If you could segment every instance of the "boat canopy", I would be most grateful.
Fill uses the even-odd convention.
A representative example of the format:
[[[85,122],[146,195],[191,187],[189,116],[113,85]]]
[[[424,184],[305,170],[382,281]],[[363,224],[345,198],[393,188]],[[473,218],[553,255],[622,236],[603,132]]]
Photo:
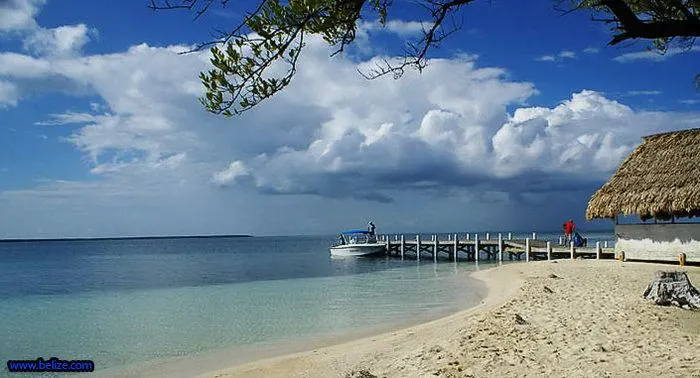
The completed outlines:
[[[370,234],[370,232],[366,230],[347,230],[340,233],[344,235],[359,234]]]

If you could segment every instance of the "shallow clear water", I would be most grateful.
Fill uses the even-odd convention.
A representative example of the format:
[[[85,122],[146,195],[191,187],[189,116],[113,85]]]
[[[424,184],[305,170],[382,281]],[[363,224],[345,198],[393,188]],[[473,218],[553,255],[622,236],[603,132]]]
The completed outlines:
[[[333,237],[300,237],[264,238],[167,239],[0,243],[0,354],[5,360],[58,357],[62,359],[93,359],[97,370],[121,367],[175,357],[210,353],[232,347],[255,347],[293,340],[310,340],[330,335],[349,335],[429,320],[478,303],[485,293],[478,281],[465,279],[464,271],[488,267],[488,263],[460,263],[405,260],[390,258],[332,258],[327,251]]]

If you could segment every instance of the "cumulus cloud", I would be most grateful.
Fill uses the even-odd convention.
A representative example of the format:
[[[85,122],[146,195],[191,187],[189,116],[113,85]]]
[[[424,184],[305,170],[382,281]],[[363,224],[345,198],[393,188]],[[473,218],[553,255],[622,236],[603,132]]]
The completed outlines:
[[[4,0],[0,2],[0,32],[13,32],[22,31],[35,28],[37,25],[34,18],[38,12],[40,7],[45,3],[45,0]]]
[[[96,31],[90,29],[84,24],[61,26],[51,29],[38,29],[24,40],[24,48],[38,55],[54,55],[58,56],[75,55],[79,53],[84,45],[90,40],[90,36],[96,34]]]
[[[621,63],[627,63],[642,60],[660,62],[679,54],[696,52],[700,51],[700,46],[692,46],[690,49],[674,47],[670,48],[665,52],[661,53],[655,50],[643,51],[642,52],[626,53],[615,57],[614,60]]]
[[[588,47],[584,49],[583,52],[587,54],[597,54],[600,50],[597,48],[592,47]]]
[[[357,63],[343,58],[328,60],[328,49],[322,41],[312,39],[291,87],[245,116],[231,120],[219,118],[204,112],[196,100],[203,90],[195,75],[207,67],[208,53],[179,55],[187,46],[154,47],[142,44],[120,53],[79,57],[55,57],[33,58],[19,54],[5,55],[7,77],[62,78],[89,86],[101,97],[109,110],[98,112],[68,112],[47,117],[43,125],[73,124],[79,126],[65,139],[85,153],[92,163],[91,173],[111,177],[139,172],[171,171],[196,164],[206,173],[204,181],[223,186],[244,185],[266,194],[311,194],[326,197],[351,197],[389,201],[386,191],[436,188],[489,186],[478,190],[529,191],[541,184],[527,177],[567,177],[572,180],[589,180],[605,177],[638,142],[641,135],[659,128],[681,127],[680,120],[697,121],[696,115],[638,112],[599,93],[585,89],[554,108],[529,107],[522,105],[538,92],[532,83],[511,81],[505,71],[499,68],[479,67],[473,58],[433,59],[423,74],[408,72],[400,81],[387,77],[368,82],[355,72],[376,63],[381,57]],[[501,180],[514,180],[505,190]]]
[[[212,181],[216,184],[223,186],[225,186],[233,182],[236,178],[249,175],[249,172],[244,163],[238,161],[234,161],[224,170],[217,172],[213,173]]]

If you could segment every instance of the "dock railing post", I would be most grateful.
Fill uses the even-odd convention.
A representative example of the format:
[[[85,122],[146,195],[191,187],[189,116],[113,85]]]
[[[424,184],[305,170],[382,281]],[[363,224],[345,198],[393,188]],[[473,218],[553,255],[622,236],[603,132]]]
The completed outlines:
[[[551,242],[549,241],[548,240],[546,244],[547,252],[547,260],[551,260],[552,250]]]
[[[401,241],[400,247],[400,251],[402,261],[404,259],[405,245],[405,236],[402,234],[400,238],[400,243]]]
[[[570,244],[570,257],[572,260],[575,259],[575,246],[573,241],[571,241]]]
[[[420,261],[421,243],[420,239],[420,235],[416,235],[416,249],[417,261]]]
[[[596,258],[598,261],[601,257],[602,252],[601,245],[600,241],[597,241],[596,244]]]
[[[604,248],[608,248],[608,241],[604,241]]]
[[[487,232],[485,235],[485,239],[488,240],[490,240],[490,233]]]
[[[385,243],[386,253],[388,255],[390,255],[391,249],[391,239],[388,234],[385,239],[386,239],[386,245]]]
[[[470,239],[470,233],[466,233],[466,240],[469,241]]]
[[[457,262],[457,256],[459,248],[458,234],[454,234],[454,262]]]
[[[508,232],[508,240],[512,240],[512,232]]]
[[[559,236],[559,245],[564,245],[563,241],[563,237],[561,236]]]
[[[434,262],[438,261],[437,260],[438,247],[438,243],[439,243],[437,235],[434,235],[434,239],[433,252]]]
[[[526,238],[526,242],[525,251],[526,262],[529,262],[530,254],[530,248],[531,250],[530,243],[530,238]]]
[[[503,248],[504,250],[502,235],[500,232],[498,235],[498,242],[499,258],[499,262],[502,262],[503,260]]]
[[[532,238],[533,240],[537,240],[537,236],[536,232],[532,232]]]
[[[479,240],[478,233],[476,233],[474,237],[474,259],[477,263],[479,259]]]

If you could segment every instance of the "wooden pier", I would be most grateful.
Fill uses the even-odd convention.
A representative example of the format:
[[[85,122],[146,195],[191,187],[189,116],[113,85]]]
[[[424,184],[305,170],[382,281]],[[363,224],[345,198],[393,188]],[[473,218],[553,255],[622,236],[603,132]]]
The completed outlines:
[[[594,246],[575,247],[572,242],[569,246],[563,245],[562,238],[557,242],[537,239],[536,233],[532,233],[532,237],[521,239],[512,238],[512,233],[492,235],[488,233],[481,235],[477,234],[467,234],[460,238],[458,234],[449,235],[447,240],[440,240],[438,236],[434,235],[428,240],[421,239],[420,235],[408,237],[404,235],[378,235],[377,240],[386,246],[386,255],[419,260],[428,258],[436,261],[440,259],[476,261],[503,261],[505,257],[509,260],[547,260],[565,258],[575,259],[579,258],[610,259],[614,258],[614,248],[609,247],[607,242],[596,242]]]

